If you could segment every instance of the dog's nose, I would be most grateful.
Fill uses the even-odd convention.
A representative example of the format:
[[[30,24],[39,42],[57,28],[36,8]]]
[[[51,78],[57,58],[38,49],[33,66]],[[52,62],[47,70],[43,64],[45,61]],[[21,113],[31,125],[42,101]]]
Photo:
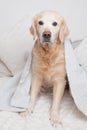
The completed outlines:
[[[43,36],[45,38],[49,39],[51,36],[51,32],[49,31],[44,31]]]

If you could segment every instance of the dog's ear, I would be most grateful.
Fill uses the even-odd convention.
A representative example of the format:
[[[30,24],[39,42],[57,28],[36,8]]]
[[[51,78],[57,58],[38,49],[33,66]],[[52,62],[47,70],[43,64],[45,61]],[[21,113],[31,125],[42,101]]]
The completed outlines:
[[[59,38],[62,43],[63,43],[65,38],[68,36],[69,32],[69,30],[64,20],[62,20],[62,22],[60,26],[59,34]]]
[[[36,24],[36,18],[35,16],[32,20],[32,24],[30,28],[29,29],[31,33],[32,34],[34,39],[37,37]]]

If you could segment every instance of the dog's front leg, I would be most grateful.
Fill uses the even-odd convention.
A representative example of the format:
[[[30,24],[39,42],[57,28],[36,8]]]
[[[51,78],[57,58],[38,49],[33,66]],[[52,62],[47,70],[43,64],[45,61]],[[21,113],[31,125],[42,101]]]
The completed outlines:
[[[31,88],[31,92],[30,97],[29,106],[26,112],[22,112],[21,115],[24,116],[30,115],[32,112],[33,114],[33,112],[35,105],[37,97],[40,91],[41,85],[42,82],[41,77],[34,75],[33,77],[32,75]]]
[[[53,102],[51,110],[51,116],[50,114],[51,118],[51,121],[52,125],[56,125],[61,122],[60,121],[58,114],[61,100],[64,93],[65,85],[65,79],[60,79],[58,80],[53,81]]]

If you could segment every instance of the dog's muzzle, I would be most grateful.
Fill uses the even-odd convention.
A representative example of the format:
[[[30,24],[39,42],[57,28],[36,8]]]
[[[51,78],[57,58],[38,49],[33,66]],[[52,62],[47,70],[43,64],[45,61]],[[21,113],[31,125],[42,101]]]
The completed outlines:
[[[42,36],[43,38],[43,42],[50,42],[51,40],[51,32],[49,31],[44,31]]]

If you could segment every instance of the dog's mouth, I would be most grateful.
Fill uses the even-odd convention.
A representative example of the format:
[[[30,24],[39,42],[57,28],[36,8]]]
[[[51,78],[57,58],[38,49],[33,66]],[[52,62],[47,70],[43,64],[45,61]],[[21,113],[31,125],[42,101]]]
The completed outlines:
[[[43,38],[43,41],[41,42],[46,43],[51,43],[51,39],[49,38]]]

